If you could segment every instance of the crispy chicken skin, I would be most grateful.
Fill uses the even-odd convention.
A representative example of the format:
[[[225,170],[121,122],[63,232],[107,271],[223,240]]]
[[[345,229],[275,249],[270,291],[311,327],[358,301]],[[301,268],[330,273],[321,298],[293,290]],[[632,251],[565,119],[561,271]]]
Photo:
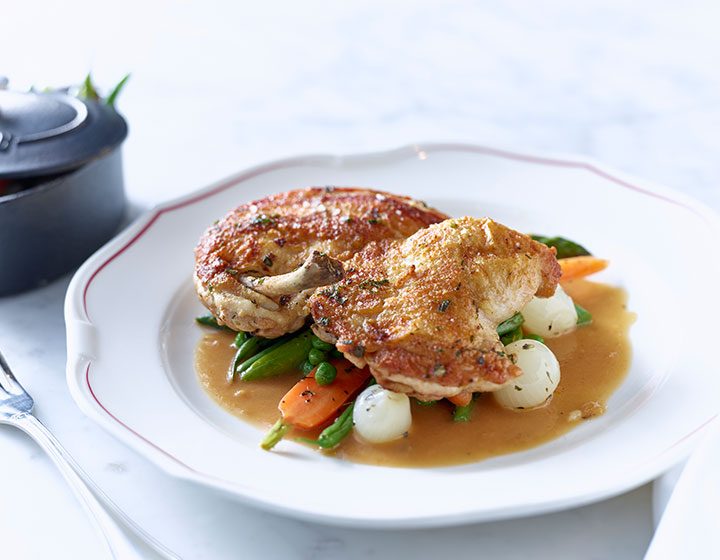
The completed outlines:
[[[444,221],[417,232],[406,240],[373,242],[345,263],[346,277],[336,284],[317,290],[310,300],[316,335],[332,343],[360,368],[367,364],[378,383],[391,390],[406,393],[422,400],[433,400],[468,392],[496,390],[522,373],[507,356],[496,332],[497,325],[517,312],[535,295],[546,297],[553,294],[561,273],[554,250],[492,220],[466,217]]]
[[[326,187],[302,189],[278,194],[239,206],[205,232],[196,248],[195,286],[200,299],[221,323],[235,329],[266,337],[275,337],[301,328],[308,315],[307,300],[315,288],[335,282],[344,276],[341,262],[350,258],[370,242],[391,239],[404,239],[428,225],[442,221],[447,216],[410,198],[367,189]]]

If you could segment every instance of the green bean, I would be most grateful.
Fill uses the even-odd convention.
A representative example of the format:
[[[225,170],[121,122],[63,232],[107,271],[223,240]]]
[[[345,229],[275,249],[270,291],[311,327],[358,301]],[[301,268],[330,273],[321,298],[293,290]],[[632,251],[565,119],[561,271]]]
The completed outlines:
[[[578,326],[586,325],[592,323],[592,315],[588,311],[576,304],[574,304],[578,316],[577,323]]]
[[[424,406],[422,407],[433,405],[437,403],[438,402],[437,400],[427,401],[423,401],[416,398],[415,400],[419,406]]]
[[[327,352],[331,351],[334,347],[334,345],[330,343],[324,341],[315,336],[312,341],[313,347],[323,352]]]
[[[312,345],[311,338],[313,333],[305,331],[300,334],[287,339],[285,337],[252,359],[253,363],[246,367],[243,363],[238,371],[242,373],[241,378],[245,381],[251,381],[275,376],[293,370],[298,370],[301,365],[306,358]]]
[[[315,441],[302,438],[298,438],[302,441],[325,448],[332,448],[339,444],[350,432],[353,426],[353,417],[354,401],[342,413],[335,421],[335,422],[323,430]]]
[[[523,334],[522,327],[518,326],[517,328],[513,330],[502,336],[501,335],[501,340],[502,344],[506,346],[511,343],[522,338],[523,338]]]
[[[240,346],[250,338],[250,336],[247,332],[241,331],[237,333],[237,334],[232,345],[236,347],[236,348],[240,348]]]
[[[555,247],[557,251],[557,257],[558,259],[592,254],[582,246],[570,240],[560,237],[550,237],[535,235],[531,235],[532,239],[543,243],[549,247]]]
[[[227,375],[228,382],[232,382],[235,376],[239,371],[238,368],[256,355],[261,351],[269,346],[274,341],[271,339],[267,339],[259,337],[250,337],[239,347],[232,362]]]
[[[544,344],[545,344],[545,341],[543,337],[538,335],[532,334],[524,334],[522,338],[527,339],[535,340]]]
[[[453,417],[453,421],[458,422],[466,422],[470,420],[470,414],[472,410],[474,404],[474,400],[471,400],[469,404],[462,406],[455,406]]]
[[[316,382],[320,385],[328,385],[332,383],[335,379],[337,375],[337,368],[328,362],[321,362],[317,367],[315,374],[315,378]]]
[[[271,428],[266,434],[262,440],[260,446],[261,444],[262,449],[269,450],[273,448],[286,434],[291,429],[291,425],[285,423],[281,417]]]
[[[322,362],[326,360],[327,356],[326,353],[321,351],[316,348],[311,348],[307,356],[308,361],[313,365],[317,365]]]
[[[207,314],[207,315],[196,317],[195,321],[199,324],[215,328],[221,330],[232,330],[227,327],[218,323],[216,318],[211,314]]]
[[[524,318],[520,312],[516,312],[513,316],[499,324],[496,330],[498,335],[502,336],[516,329],[521,326],[524,322]]]
[[[241,374],[259,359],[266,355],[271,351],[280,346],[285,342],[291,339],[295,335],[287,334],[281,337],[273,339],[266,339],[268,344],[264,344],[260,352],[255,353],[243,361],[237,366],[236,371],[237,374]]]

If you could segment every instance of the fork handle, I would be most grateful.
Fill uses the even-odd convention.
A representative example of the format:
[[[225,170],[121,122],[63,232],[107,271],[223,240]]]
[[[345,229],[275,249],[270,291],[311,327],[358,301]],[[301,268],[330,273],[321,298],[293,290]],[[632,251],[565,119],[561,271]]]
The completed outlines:
[[[146,558],[146,553],[141,553],[141,548],[134,543],[120,528],[85,482],[88,481],[98,493],[124,521],[142,537],[151,539],[148,544],[160,544],[151,542],[155,540],[136,525],[103,493],[90,480],[88,476],[80,467],[52,434],[36,417],[29,413],[23,413],[13,417],[13,423],[29,435],[44,449],[70,485],[92,522],[111,558],[121,560]],[[169,557],[175,557],[171,552]]]

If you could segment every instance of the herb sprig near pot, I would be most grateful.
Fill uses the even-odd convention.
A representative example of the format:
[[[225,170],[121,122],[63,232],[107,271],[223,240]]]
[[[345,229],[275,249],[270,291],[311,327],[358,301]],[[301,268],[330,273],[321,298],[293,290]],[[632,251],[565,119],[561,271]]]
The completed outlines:
[[[107,97],[103,98],[99,93],[92,81],[90,72],[85,79],[75,95],[81,99],[89,99],[94,101],[103,102],[107,105],[114,108],[114,106],[116,99],[130,77],[129,73],[124,76],[115,86]]]

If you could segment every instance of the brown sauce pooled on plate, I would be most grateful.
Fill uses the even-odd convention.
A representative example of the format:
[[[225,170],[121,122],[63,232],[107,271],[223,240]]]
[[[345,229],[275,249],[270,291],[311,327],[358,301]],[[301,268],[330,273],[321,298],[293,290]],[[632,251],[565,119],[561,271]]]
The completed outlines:
[[[444,401],[422,407],[411,398],[413,425],[407,437],[385,444],[368,444],[351,433],[331,454],[344,459],[367,464],[403,467],[430,467],[462,464],[532,448],[559,437],[589,418],[603,413],[608,399],[623,381],[630,367],[631,353],[628,331],[636,315],[626,310],[627,295],[622,289],[579,279],[562,285],[576,302],[592,314],[593,322],[561,337],[547,339],[546,343],[558,358],[561,368],[561,381],[551,400],[543,407],[525,411],[511,411],[498,406],[489,393],[476,398],[470,422],[452,422],[452,404]],[[196,347],[195,368],[201,385],[218,404],[235,415],[259,427],[258,444],[264,433],[279,417],[277,406],[282,397],[303,374],[293,373],[262,381],[226,383],[226,373],[236,350],[231,345],[234,333],[218,331],[204,335]],[[315,439],[317,431],[291,431],[287,439],[299,436]]]

